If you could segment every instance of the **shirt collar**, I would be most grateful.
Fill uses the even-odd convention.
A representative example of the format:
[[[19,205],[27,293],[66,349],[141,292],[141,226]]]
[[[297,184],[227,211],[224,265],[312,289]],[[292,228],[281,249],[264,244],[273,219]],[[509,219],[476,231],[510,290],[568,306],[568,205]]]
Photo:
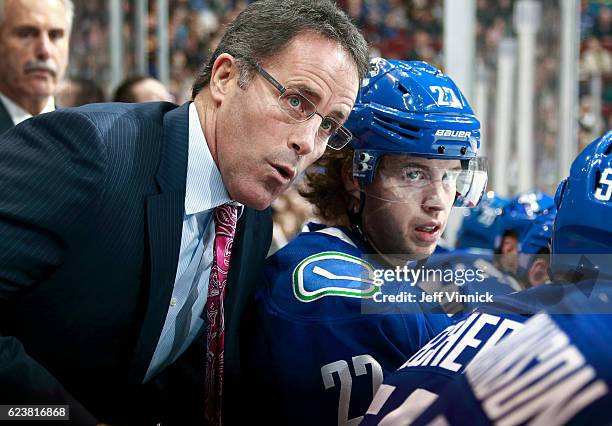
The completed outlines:
[[[220,172],[211,155],[195,105],[191,103],[189,107],[189,128],[188,161],[185,201],[185,214],[190,215],[204,212],[226,203],[238,205],[240,214],[243,206],[231,199],[224,185]]]
[[[5,94],[0,93],[0,98],[2,101],[14,124],[14,126],[18,124],[33,116],[31,114],[20,106],[4,95]],[[55,107],[54,98],[50,96],[47,103],[41,112],[41,113],[45,113],[54,111]]]

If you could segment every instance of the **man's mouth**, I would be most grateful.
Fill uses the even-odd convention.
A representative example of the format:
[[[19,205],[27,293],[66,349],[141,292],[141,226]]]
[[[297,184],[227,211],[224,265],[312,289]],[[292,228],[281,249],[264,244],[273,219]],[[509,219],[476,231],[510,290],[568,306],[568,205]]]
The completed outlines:
[[[295,169],[288,166],[273,164],[272,165],[272,166],[283,179],[287,181],[291,181],[295,176]]]
[[[417,226],[414,228],[417,239],[424,243],[431,244],[436,243],[440,236],[442,228],[442,224],[435,222],[431,222],[433,223],[428,223]]]
[[[24,68],[24,72],[27,74],[36,73],[43,73],[48,74],[54,77],[56,74],[55,70],[48,66],[35,65],[31,64],[26,64]]]
[[[421,226],[415,228],[420,232],[433,233],[439,230],[440,228],[440,227],[436,225],[431,225],[433,226]]]

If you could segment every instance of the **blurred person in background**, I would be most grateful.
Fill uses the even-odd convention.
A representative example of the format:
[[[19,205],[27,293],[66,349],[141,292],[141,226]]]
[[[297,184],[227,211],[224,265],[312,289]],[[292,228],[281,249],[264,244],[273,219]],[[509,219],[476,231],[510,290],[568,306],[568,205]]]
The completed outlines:
[[[299,233],[305,223],[314,217],[312,205],[299,195],[298,188],[299,185],[293,185],[276,199],[272,204],[273,230],[272,244],[270,250],[270,255],[285,245]]]
[[[70,78],[64,80],[61,84],[59,89],[55,97],[55,99],[61,107],[75,107],[87,104],[105,102],[105,96],[103,91],[93,80],[81,78]]]
[[[463,211],[463,218],[460,229],[457,234],[457,240],[455,246],[455,250],[463,250],[478,253],[493,253],[493,249],[495,236],[495,223],[498,217],[502,214],[504,205],[509,201],[505,198],[498,195],[493,191],[488,191],[476,208]]]
[[[554,201],[552,197],[540,191],[526,191],[512,198],[502,209],[502,213],[496,220],[494,247],[496,266],[503,272],[516,276],[518,265],[519,243],[525,236],[531,224],[540,216],[544,214],[548,214],[554,207]]]
[[[532,222],[523,239],[520,241],[518,249],[518,263],[516,277],[521,283],[524,288],[536,287],[550,282],[549,266],[550,264],[550,242],[554,220],[556,215],[556,208],[553,207],[546,212],[541,214]]]
[[[117,88],[113,97],[113,102],[119,102],[132,103],[158,101],[174,102],[175,98],[160,81],[152,77],[143,75],[138,75],[126,78]]]
[[[584,43],[585,46],[580,61],[580,71],[590,76],[594,75],[609,76],[612,74],[612,53],[601,45],[601,40],[596,37],[592,36],[586,39]]]
[[[368,67],[367,43],[349,18],[329,0],[261,0],[253,3],[230,24],[212,56],[204,63],[192,89],[192,101],[179,106],[166,102],[96,104],[38,115],[10,129],[0,139],[0,402],[70,404],[70,421],[81,424],[94,424],[98,420],[111,424],[241,424],[243,393],[240,385],[242,318],[269,247],[271,231],[270,205],[302,171],[321,156],[328,146],[342,147],[352,137],[344,127]]]
[[[0,133],[34,115],[55,110],[54,95],[64,75],[68,61],[69,39],[73,16],[73,4],[71,0],[0,0]]]

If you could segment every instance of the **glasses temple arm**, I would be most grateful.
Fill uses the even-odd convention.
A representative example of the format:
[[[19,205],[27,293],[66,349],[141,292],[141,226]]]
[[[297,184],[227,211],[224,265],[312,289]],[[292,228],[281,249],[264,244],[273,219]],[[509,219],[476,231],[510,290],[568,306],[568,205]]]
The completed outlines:
[[[254,65],[257,71],[278,90],[282,94],[286,91],[285,87],[281,84],[275,79],[266,71],[258,64],[257,63]]]

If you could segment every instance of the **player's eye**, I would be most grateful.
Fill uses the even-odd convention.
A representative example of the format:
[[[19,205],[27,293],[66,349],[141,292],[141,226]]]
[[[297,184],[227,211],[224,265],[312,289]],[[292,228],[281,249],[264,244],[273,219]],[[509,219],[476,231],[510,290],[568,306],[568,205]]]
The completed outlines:
[[[409,183],[420,183],[427,179],[427,175],[426,174],[422,169],[412,168],[407,168],[409,169],[404,169],[404,179]]]

